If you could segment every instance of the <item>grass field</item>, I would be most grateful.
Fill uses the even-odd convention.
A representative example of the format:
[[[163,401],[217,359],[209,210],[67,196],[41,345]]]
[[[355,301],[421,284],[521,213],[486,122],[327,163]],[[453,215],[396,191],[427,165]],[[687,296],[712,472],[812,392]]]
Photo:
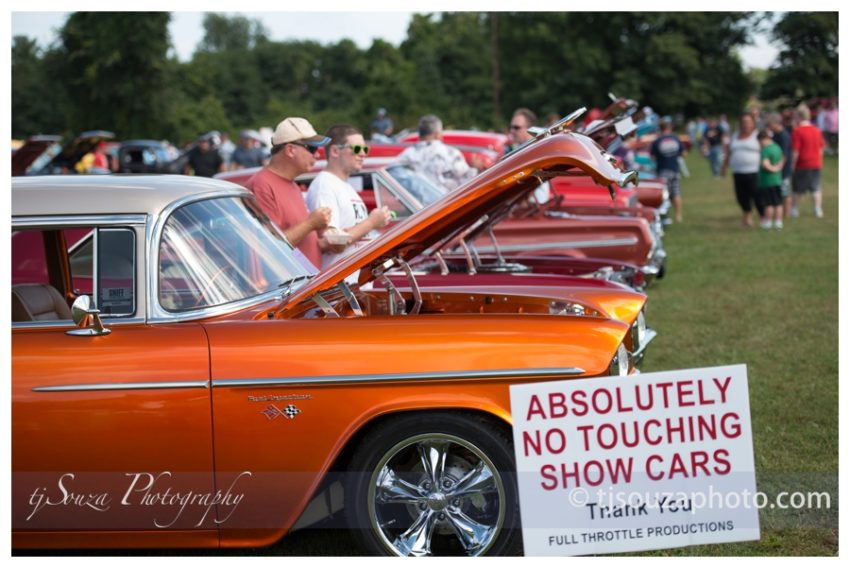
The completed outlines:
[[[644,362],[644,372],[743,363],[747,364],[758,489],[772,499],[780,492],[829,492],[830,508],[764,509],[760,513],[762,536],[760,541],[682,548],[653,553],[667,555],[835,555],[838,548],[838,163],[836,158],[826,158],[824,170],[824,219],[814,219],[809,200],[802,201],[800,218],[787,220],[783,231],[740,228],[740,213],[733,195],[731,178],[712,178],[706,160],[697,154],[687,157],[691,176],[683,181],[684,223],[668,227],[664,241],[669,255],[667,276],[649,289],[648,321],[659,333]],[[343,530],[307,530],[291,534],[274,547],[256,553],[291,555],[355,555],[360,553]]]
[[[669,254],[668,277],[649,290],[651,323],[660,332],[643,369],[647,371],[741,363],[747,363],[758,489],[772,497],[781,491],[829,491],[832,507],[782,511],[766,509],[761,512],[762,539],[757,542],[696,547],[668,552],[689,555],[832,555],[838,551],[838,159],[826,157],[824,172],[824,219],[815,219],[808,199],[801,202],[800,218],[787,220],[783,231],[740,228],[740,214],[734,199],[731,179],[712,178],[705,160],[693,155],[688,161],[692,176],[683,182],[684,224],[671,226],[664,241]]]

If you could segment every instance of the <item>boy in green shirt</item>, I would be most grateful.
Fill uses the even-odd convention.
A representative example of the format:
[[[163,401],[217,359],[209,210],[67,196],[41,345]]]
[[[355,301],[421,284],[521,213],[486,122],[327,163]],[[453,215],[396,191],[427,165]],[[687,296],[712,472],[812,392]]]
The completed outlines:
[[[760,162],[758,177],[758,197],[765,206],[765,213],[761,221],[761,228],[768,229],[772,227],[776,229],[782,229],[783,212],[781,191],[782,177],[782,170],[784,163],[784,157],[781,147],[773,142],[771,130],[763,129],[758,134],[758,140],[761,147]]]

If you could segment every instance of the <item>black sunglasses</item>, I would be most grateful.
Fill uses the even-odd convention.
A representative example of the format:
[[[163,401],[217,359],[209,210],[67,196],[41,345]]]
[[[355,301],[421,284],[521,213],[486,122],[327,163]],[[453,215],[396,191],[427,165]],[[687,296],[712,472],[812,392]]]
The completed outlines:
[[[290,142],[290,144],[303,147],[312,154],[315,154],[322,146],[317,145],[309,143],[299,142]]]

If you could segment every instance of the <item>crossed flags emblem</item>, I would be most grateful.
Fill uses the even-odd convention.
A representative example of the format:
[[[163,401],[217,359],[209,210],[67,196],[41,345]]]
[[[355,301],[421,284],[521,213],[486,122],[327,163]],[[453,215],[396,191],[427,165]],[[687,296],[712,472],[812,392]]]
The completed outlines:
[[[279,417],[284,417],[290,420],[295,418],[302,411],[295,406],[296,405],[288,404],[282,411],[274,405],[270,404],[261,413],[265,415],[269,420],[273,420]]]

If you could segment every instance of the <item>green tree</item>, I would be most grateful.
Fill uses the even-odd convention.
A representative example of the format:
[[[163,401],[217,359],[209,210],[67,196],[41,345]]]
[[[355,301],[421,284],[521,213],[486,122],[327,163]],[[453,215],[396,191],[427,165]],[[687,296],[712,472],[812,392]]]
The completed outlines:
[[[96,128],[112,130],[120,137],[152,137],[162,130],[166,107],[164,95],[168,81],[166,73],[169,43],[167,29],[170,18],[168,13],[146,12],[141,13],[75,12],[68,19],[60,34],[65,60],[58,77],[66,86],[72,111],[68,118],[68,125],[75,131]]]
[[[489,55],[490,45],[490,28],[487,14],[463,11],[463,13],[444,13],[437,19],[431,15],[414,15],[408,30],[408,36],[401,46],[402,55],[415,66],[414,89],[416,96],[412,102],[412,106],[425,112],[433,112],[439,115],[447,127],[464,127],[475,126],[487,128],[494,125],[493,114],[492,79]]]
[[[12,113],[12,137],[23,138],[35,134],[64,134],[66,128],[65,105],[66,98],[61,84],[51,80],[51,76],[44,56],[34,40],[21,36],[13,37],[12,55],[12,81],[11,85]]]
[[[233,50],[249,50],[254,48],[257,42],[267,38],[268,32],[261,22],[241,16],[230,17],[213,13],[206,13],[203,20],[204,36],[198,47],[202,51],[208,51],[215,52]]]
[[[375,40],[365,53],[363,58],[364,72],[364,84],[357,97],[357,104],[354,110],[357,114],[359,124],[365,133],[369,133],[369,127],[377,109],[383,107],[387,109],[394,122],[396,131],[415,126],[419,117],[428,110],[423,105],[419,107],[415,84],[415,79],[417,70],[415,64],[405,58],[400,51],[390,44],[382,40]]]
[[[735,49],[748,42],[750,13],[642,13],[638,12],[598,13],[571,12],[567,13],[501,13],[499,50],[502,54],[503,107],[508,114],[516,106],[527,106],[540,113],[556,111],[565,114],[580,106],[605,106],[608,92],[636,99],[666,114],[695,114],[737,111],[746,99],[750,88]]]
[[[769,69],[767,77],[761,89],[761,98],[768,100],[783,98],[789,98],[799,100],[819,96],[834,96],[838,94],[838,14],[834,12],[787,12],[774,27],[772,33],[773,39],[782,45],[776,64]]]

